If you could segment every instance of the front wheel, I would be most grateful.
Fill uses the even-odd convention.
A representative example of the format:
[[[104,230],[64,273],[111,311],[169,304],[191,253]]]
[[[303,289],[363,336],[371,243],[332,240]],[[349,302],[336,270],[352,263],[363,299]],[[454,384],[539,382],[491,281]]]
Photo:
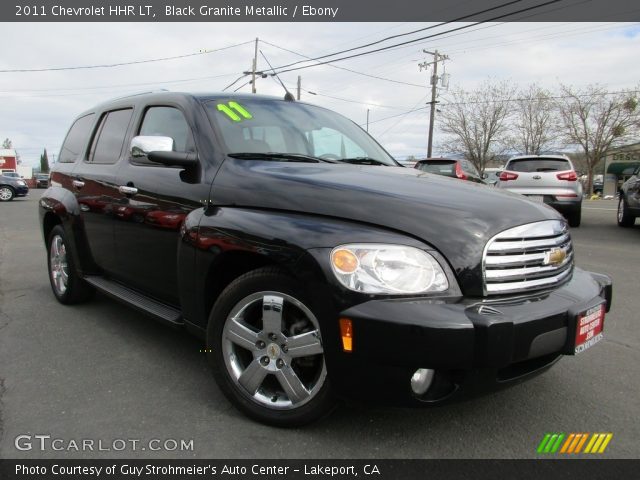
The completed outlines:
[[[10,201],[14,199],[15,194],[12,188],[7,186],[4,186],[0,187],[0,201]]]
[[[631,215],[628,211],[628,207],[626,202],[621,194],[619,202],[617,213],[617,222],[619,226],[624,227],[632,227],[635,222],[635,217]]]
[[[328,381],[319,322],[310,301],[291,278],[278,269],[267,267],[247,273],[234,281],[222,292],[211,313],[207,334],[209,356],[217,383],[230,401],[248,416],[267,424],[286,427],[309,423],[328,413],[336,405]]]

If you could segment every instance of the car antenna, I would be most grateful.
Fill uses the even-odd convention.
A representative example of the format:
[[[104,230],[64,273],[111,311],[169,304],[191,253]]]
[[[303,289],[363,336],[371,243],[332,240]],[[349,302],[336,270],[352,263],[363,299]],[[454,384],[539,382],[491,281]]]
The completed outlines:
[[[261,49],[260,52],[263,57],[273,72],[271,75],[276,77],[286,93],[284,97],[284,100],[289,101],[295,101],[295,97],[291,93],[286,87],[280,78],[275,71],[275,70],[270,63],[267,58],[262,51]]]

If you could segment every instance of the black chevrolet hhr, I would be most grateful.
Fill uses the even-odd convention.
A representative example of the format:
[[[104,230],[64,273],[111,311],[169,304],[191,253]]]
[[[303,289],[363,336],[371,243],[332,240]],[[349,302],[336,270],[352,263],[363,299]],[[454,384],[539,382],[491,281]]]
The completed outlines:
[[[549,207],[497,189],[401,167],[376,141],[350,120],[325,108],[278,98],[222,94],[198,95],[166,92],[133,96],[104,103],[81,114],[71,125],[51,177],[51,186],[38,201],[52,291],[62,304],[78,303],[98,290],[176,328],[184,328],[203,338],[218,386],[241,411],[262,422],[286,426],[308,423],[329,412],[341,398],[410,406],[435,405],[525,380],[549,368],[563,356],[582,352],[602,338],[605,313],[611,308],[611,279],[575,267],[574,251],[565,219]]]

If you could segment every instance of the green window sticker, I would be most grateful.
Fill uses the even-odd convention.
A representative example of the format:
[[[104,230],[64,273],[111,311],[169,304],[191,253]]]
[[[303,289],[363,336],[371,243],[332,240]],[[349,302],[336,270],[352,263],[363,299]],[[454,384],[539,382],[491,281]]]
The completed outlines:
[[[230,101],[228,104],[218,104],[217,109],[227,115],[228,118],[235,122],[241,122],[243,119],[248,120],[253,118],[251,114],[241,105],[234,101]]]

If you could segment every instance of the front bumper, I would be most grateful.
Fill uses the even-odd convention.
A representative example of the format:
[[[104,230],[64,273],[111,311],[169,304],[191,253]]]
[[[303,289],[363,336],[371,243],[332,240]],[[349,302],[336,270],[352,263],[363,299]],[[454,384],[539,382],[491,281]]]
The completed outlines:
[[[526,295],[479,299],[469,298],[444,299],[414,298],[372,300],[341,312],[339,316],[353,321],[353,352],[337,352],[337,358],[327,359],[330,376],[335,390],[344,397],[404,405],[434,404],[457,399],[520,382],[546,370],[563,355],[573,353],[577,314],[604,301],[608,312],[611,305],[612,291],[611,280],[606,276],[583,271],[576,268],[570,281],[556,290]],[[418,396],[411,390],[410,379],[418,368],[434,369],[436,373],[431,386],[424,395]]]
[[[15,189],[15,196],[18,197],[27,196],[29,192],[29,190],[28,186],[16,186]]]

